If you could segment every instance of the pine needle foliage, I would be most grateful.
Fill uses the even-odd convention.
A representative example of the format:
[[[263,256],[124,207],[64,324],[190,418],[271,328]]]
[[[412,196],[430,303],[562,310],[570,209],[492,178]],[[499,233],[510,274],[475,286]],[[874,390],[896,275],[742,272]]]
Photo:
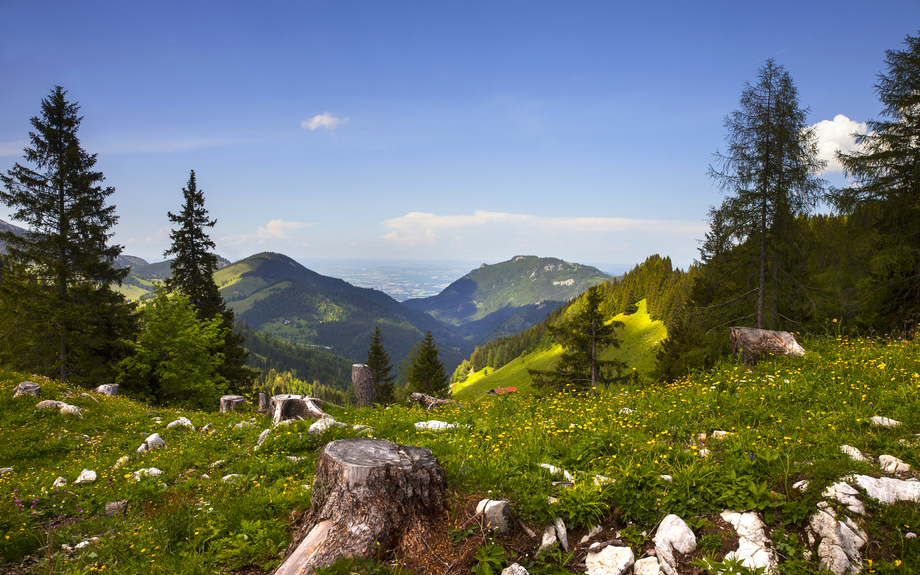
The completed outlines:
[[[395,375],[390,375],[393,367],[390,362],[390,358],[382,342],[382,336],[378,325],[375,328],[367,354],[367,364],[371,371],[375,383],[376,399],[376,404],[385,405],[391,403],[393,399],[394,385]]]

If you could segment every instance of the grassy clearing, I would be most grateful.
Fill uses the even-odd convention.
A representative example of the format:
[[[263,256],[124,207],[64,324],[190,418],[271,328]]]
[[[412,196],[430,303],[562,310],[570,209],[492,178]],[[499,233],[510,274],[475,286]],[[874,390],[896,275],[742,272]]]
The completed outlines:
[[[729,363],[663,387],[650,381],[605,391],[596,397],[566,394],[484,397],[431,412],[407,405],[384,410],[343,410],[332,413],[342,423],[371,425],[374,437],[430,448],[445,468],[455,497],[488,496],[512,500],[514,516],[538,531],[558,514],[574,527],[615,515],[625,526],[624,537],[638,552],[664,513],[677,513],[702,530],[705,516],[729,508],[761,511],[772,530],[785,574],[816,573],[819,568],[802,557],[808,546],[801,532],[826,487],[850,472],[880,475],[874,464],[851,462],[838,447],[852,444],[870,456],[895,455],[916,468],[920,463],[920,342],[834,339],[805,340],[806,358],[768,360],[750,370]],[[15,467],[0,477],[0,549],[7,562],[31,555],[35,572],[192,573],[230,572],[248,563],[270,569],[288,540],[286,518],[292,509],[306,509],[317,449],[327,441],[355,435],[354,430],[334,429],[321,438],[309,437],[303,423],[274,430],[259,451],[253,448],[268,419],[251,413],[224,414],[152,409],[123,398],[87,398],[53,381],[43,382],[43,398],[62,399],[85,409],[84,420],[35,409],[35,397],[11,399],[13,387],[26,376],[0,371],[0,467]],[[920,539],[908,535],[920,531],[920,504],[878,505],[863,523],[873,541],[864,548],[867,573],[920,573]],[[132,457],[126,466],[111,470],[120,456],[131,454],[151,431],[163,435],[168,449]],[[576,490],[557,489],[540,463],[551,463],[576,475]],[[461,424],[456,430],[416,432],[413,423],[434,418]],[[212,422],[213,434],[165,426],[181,414],[199,427]],[[106,501],[128,500],[127,514],[108,518],[101,515]],[[867,420],[875,414],[897,419],[904,425],[892,429],[872,427]],[[97,482],[80,486],[71,481],[86,467],[100,473]],[[132,481],[132,472],[153,466],[164,471],[160,477]],[[95,535],[100,541],[71,555],[60,549]],[[68,487],[56,490],[50,486],[58,475],[70,479]],[[613,478],[615,483],[593,487],[595,475]],[[804,493],[790,487],[801,478],[810,482]],[[730,433],[722,440],[713,439],[715,429]],[[252,428],[234,428],[239,422],[253,422]],[[220,481],[227,474],[240,474],[234,481]],[[287,456],[306,457],[295,464]]]
[[[666,337],[666,328],[661,321],[653,321],[647,311],[646,300],[639,301],[637,312],[630,315],[617,315],[614,320],[623,322],[623,327],[616,332],[620,342],[620,347],[606,350],[602,356],[604,360],[615,359],[623,361],[631,368],[635,368],[641,375],[647,376],[654,371],[655,363],[655,354],[660,341]],[[527,369],[551,369],[563,351],[561,346],[556,345],[548,350],[534,352],[517,359],[496,370],[489,368],[473,373],[464,381],[454,385],[453,394],[458,398],[465,398],[479,395],[497,387],[516,387],[520,393],[528,393],[533,391],[531,378]]]

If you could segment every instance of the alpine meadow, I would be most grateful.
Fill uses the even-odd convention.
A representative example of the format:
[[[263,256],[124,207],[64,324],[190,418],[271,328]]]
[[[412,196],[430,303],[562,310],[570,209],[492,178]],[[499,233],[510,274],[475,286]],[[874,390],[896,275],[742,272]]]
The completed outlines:
[[[724,142],[695,167],[715,189],[699,237],[668,252],[647,253],[619,269],[530,253],[545,240],[575,250],[604,226],[666,238],[684,225],[641,195],[643,176],[620,174],[647,214],[626,218],[601,197],[582,207],[568,181],[549,194],[498,169],[498,163],[536,170],[541,161],[499,138],[481,144],[491,164],[474,163],[469,149],[444,162],[446,187],[420,191],[396,168],[409,161],[395,151],[412,142],[419,158],[438,147],[418,126],[458,120],[457,141],[502,121],[536,137],[543,151],[561,146],[547,124],[527,115],[553,99],[535,97],[499,119],[464,109],[462,88],[446,108],[421,89],[409,114],[378,143],[384,120],[325,112],[300,123],[301,132],[325,137],[328,149],[272,158],[231,193],[209,162],[215,157],[235,171],[241,163],[229,150],[270,139],[242,128],[233,138],[189,139],[151,154],[208,166],[175,170],[169,202],[146,196],[142,209],[163,221],[157,233],[131,230],[130,249],[157,245],[158,261],[124,254],[118,163],[109,156],[129,156],[132,169],[151,175],[166,164],[144,165],[147,152],[105,140],[106,119],[80,115],[80,73],[63,76],[75,87],[53,86],[38,103],[21,157],[1,175],[0,201],[13,221],[0,226],[0,574],[547,575],[918,574],[920,565],[920,30],[877,55],[875,91],[882,112],[827,156],[822,131],[781,50],[744,67],[736,108],[722,110]],[[437,295],[399,301],[385,291],[308,270],[302,261],[371,243],[374,250],[458,250],[475,263],[500,236],[506,253],[454,279]],[[271,220],[251,234],[226,231],[272,202],[273,169],[301,161],[315,169],[296,192],[310,197],[306,214]],[[357,220],[381,205],[336,191],[353,179],[394,203],[412,197],[406,216],[386,216],[376,238],[344,238],[321,214],[327,204]],[[439,195],[480,197],[466,178],[479,169],[500,186],[523,189],[530,213],[478,209],[471,215],[444,215],[436,207]],[[318,35],[302,58],[334,68],[333,31]],[[375,106],[394,101],[403,78],[396,69],[376,83]],[[395,47],[361,53],[361,74],[400,59]],[[453,81],[466,67],[429,64],[425,86]],[[234,18],[212,22],[275,43],[255,14],[245,28]],[[573,127],[601,106],[587,99],[562,114]],[[578,70],[545,80],[561,91],[588,81]],[[268,126],[289,97],[281,91],[258,112]],[[537,73],[522,59],[490,82]],[[482,107],[492,111],[523,95],[509,90]],[[227,62],[215,57],[198,88],[206,87]],[[570,172],[592,171],[587,143]],[[222,124],[243,120],[218,98]],[[254,98],[265,88],[253,80],[234,88]],[[662,154],[659,172],[683,170]],[[314,89],[334,91],[326,76],[316,76]],[[698,121],[674,112],[673,125]],[[630,253],[629,241],[605,253]],[[336,169],[333,177],[315,167],[324,162]],[[544,53],[542,66],[564,68]],[[430,35],[421,19],[411,33]],[[406,75],[422,64],[405,61]]]

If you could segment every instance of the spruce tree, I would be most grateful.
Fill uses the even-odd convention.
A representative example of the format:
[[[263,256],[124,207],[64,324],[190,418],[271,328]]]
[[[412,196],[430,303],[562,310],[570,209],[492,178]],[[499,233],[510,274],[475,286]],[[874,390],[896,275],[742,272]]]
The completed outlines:
[[[124,351],[119,341],[133,330],[133,309],[111,286],[124,280],[130,270],[114,268],[114,260],[122,251],[121,245],[107,245],[114,234],[110,231],[117,222],[114,205],[106,205],[106,199],[114,193],[114,187],[102,187],[103,173],[93,170],[97,155],[87,153],[81,146],[77,133],[83,118],[78,115],[79,104],[67,102],[65,90],[57,85],[41,103],[41,116],[31,118],[30,146],[25,149],[25,160],[35,165],[34,170],[18,164],[1,177],[0,201],[16,210],[11,217],[28,225],[29,233],[21,237],[6,231],[1,236],[7,243],[7,267],[0,290],[0,316],[17,318],[16,334],[0,333],[0,357],[17,368],[88,384],[110,380],[114,364]],[[14,326],[4,321],[7,330]]]
[[[625,382],[627,378],[621,374],[626,367],[622,361],[600,359],[603,351],[611,347],[619,347],[619,341],[614,331],[623,324],[617,321],[608,322],[602,308],[604,298],[603,285],[596,285],[588,289],[579,303],[580,307],[569,320],[558,325],[549,325],[548,329],[558,343],[565,349],[554,370],[528,370],[537,387],[588,389],[594,393],[599,385],[607,386],[612,383]]]
[[[920,318],[920,31],[917,36],[906,36],[904,50],[886,50],[887,72],[879,74],[876,92],[884,107],[881,119],[868,121],[866,134],[854,134],[859,150],[850,154],[838,153],[838,158],[854,185],[848,188],[832,190],[831,196],[838,208],[846,214],[859,214],[872,220],[872,241],[874,252],[870,258],[871,276],[866,295],[868,315],[877,314],[876,318],[888,326],[915,325]]]
[[[178,215],[168,212],[169,220],[178,227],[172,230],[170,236],[173,245],[163,254],[176,256],[171,263],[172,277],[166,281],[167,291],[179,291],[189,297],[190,303],[194,305],[199,321],[206,322],[216,317],[221,317],[225,335],[220,344],[212,352],[222,354],[224,360],[218,369],[218,374],[227,381],[232,391],[238,392],[249,391],[256,373],[245,365],[249,355],[243,344],[245,340],[243,335],[234,330],[235,317],[233,311],[227,308],[213,277],[218,268],[218,257],[210,251],[216,246],[204,229],[214,227],[216,221],[208,218],[203,191],[198,189],[194,171],[192,169],[187,186],[182,189],[184,196],[183,208]]]
[[[439,352],[433,340],[432,334],[429,330],[425,336],[423,342],[414,349],[412,354],[413,360],[408,373],[408,380],[411,387],[420,392],[436,397],[445,398],[450,395],[449,380],[446,374],[443,362],[439,358]]]
[[[381,333],[378,326],[376,325],[367,354],[367,364],[371,371],[375,383],[376,399],[376,403],[383,405],[389,404],[393,401],[394,381],[396,375],[389,375],[393,368],[388,354],[382,343]]]

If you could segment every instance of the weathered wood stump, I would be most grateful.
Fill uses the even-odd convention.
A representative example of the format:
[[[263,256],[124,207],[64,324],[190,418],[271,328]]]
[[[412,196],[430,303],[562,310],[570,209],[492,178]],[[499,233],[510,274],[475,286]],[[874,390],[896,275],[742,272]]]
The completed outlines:
[[[103,384],[94,389],[95,392],[106,396],[118,396],[119,384]]]
[[[259,413],[268,413],[269,409],[269,403],[268,397],[266,393],[259,393],[258,396],[259,403],[258,410]]]
[[[223,413],[234,411],[237,406],[245,402],[245,398],[243,396],[235,395],[226,395],[221,397],[220,402],[220,412]]]
[[[289,550],[289,554],[280,567],[275,571],[275,575],[313,574],[315,568],[327,566],[342,557],[382,558],[389,550],[400,549],[408,553],[419,553],[425,550],[425,541],[429,537],[432,522],[445,511],[446,473],[429,449],[411,446],[404,446],[377,439],[346,439],[331,442],[325,446],[318,461],[312,493],[311,509]]]
[[[305,398],[299,395],[283,394],[273,396],[269,402],[268,412],[272,415],[273,423],[277,424],[288,420],[319,419],[323,417],[330,417],[317,404],[316,398]]]
[[[376,402],[376,395],[375,384],[371,370],[366,364],[353,364],[352,369],[352,378],[356,399],[356,404],[358,408],[369,408]]]
[[[435,407],[456,403],[454,400],[446,399],[441,399],[422,393],[412,393],[410,397],[412,401],[414,401],[425,407],[429,410]]]
[[[740,327],[730,327],[730,337],[732,352],[739,361],[746,365],[755,365],[763,355],[801,356],[805,355],[805,351],[798,343],[793,335],[787,332]]]

